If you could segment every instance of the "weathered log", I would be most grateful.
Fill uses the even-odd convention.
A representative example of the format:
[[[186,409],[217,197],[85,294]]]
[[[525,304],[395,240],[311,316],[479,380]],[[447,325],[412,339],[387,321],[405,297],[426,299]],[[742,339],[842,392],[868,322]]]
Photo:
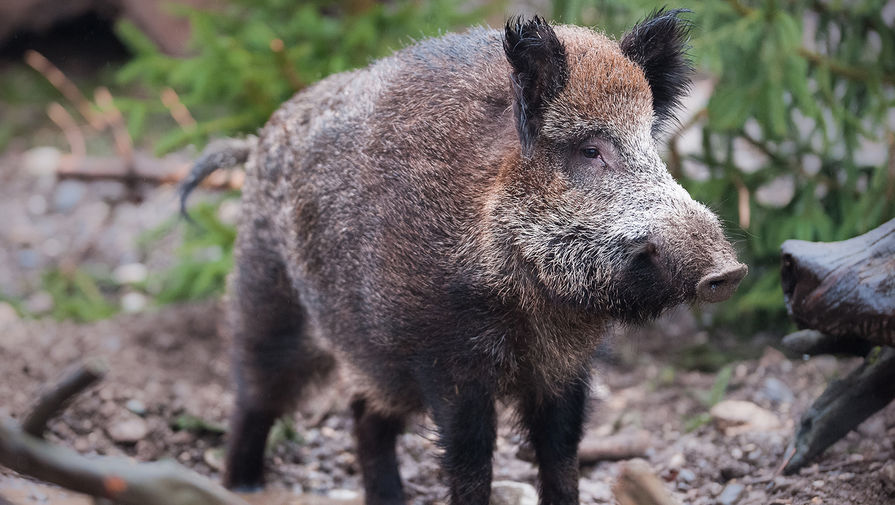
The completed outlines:
[[[833,381],[822,394],[802,416],[795,442],[795,453],[784,468],[784,473],[791,474],[808,464],[828,447],[840,439],[871,415],[887,405],[895,396],[895,348],[884,347],[877,353],[871,353],[863,364],[842,380]]]
[[[790,314],[800,328],[810,328],[837,337],[856,336],[878,345],[895,345],[895,218],[866,234],[840,242],[824,243],[790,240],[783,243],[781,277],[785,301]]]
[[[802,417],[794,444],[794,453],[783,469],[785,473],[793,473],[809,463],[831,445],[895,398],[895,349],[887,346],[895,345],[895,218],[866,234],[842,242],[820,243],[792,240],[784,242],[782,249],[781,279],[787,309],[799,327],[807,329],[785,337],[784,345],[806,354],[815,354],[827,352],[864,355],[873,344],[884,346],[881,350],[869,354],[862,365],[843,380],[832,382]]]

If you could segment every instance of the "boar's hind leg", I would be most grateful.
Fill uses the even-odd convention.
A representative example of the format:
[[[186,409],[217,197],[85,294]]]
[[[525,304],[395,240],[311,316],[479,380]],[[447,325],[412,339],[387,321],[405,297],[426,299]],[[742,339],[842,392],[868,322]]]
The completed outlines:
[[[359,398],[353,401],[351,405],[354,416],[358,455],[364,486],[366,505],[401,505],[405,503],[396,454],[395,446],[398,435],[404,430],[404,418],[383,415],[370,409],[365,399]]]
[[[332,357],[316,348],[303,333],[303,318],[302,311],[280,260],[258,242],[243,239],[238,246],[238,261],[230,287],[230,323],[234,336],[233,364],[237,386],[235,411],[231,419],[224,483],[227,487],[248,490],[258,489],[263,483],[263,460],[266,441],[273,422],[293,407],[303,387],[312,380],[326,374],[333,365]]]
[[[439,443],[444,449],[441,465],[448,478],[451,505],[488,505],[490,497],[492,474],[492,458],[496,436],[495,396],[492,390],[482,383],[469,381],[461,384],[447,385],[429,389],[426,394],[439,434]]]
[[[582,436],[589,377],[587,373],[581,373],[578,378],[567,385],[556,395],[534,399],[539,395],[531,395],[521,401],[521,417],[535,451],[539,467],[540,501],[542,505],[559,505],[578,504],[578,480],[579,474],[577,454],[578,446]]]

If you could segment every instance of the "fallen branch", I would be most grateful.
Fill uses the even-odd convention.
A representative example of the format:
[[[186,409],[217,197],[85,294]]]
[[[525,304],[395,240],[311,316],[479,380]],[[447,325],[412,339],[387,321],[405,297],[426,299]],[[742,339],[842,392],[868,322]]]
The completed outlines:
[[[0,463],[14,471],[82,493],[111,500],[122,505],[246,505],[245,501],[209,480],[173,462],[136,463],[128,459],[109,457],[87,458],[70,449],[53,445],[23,432],[12,419],[1,419],[0,424]]]
[[[887,405],[895,395],[895,348],[884,347],[878,352],[873,353],[856,369],[844,379],[833,381],[802,417],[795,441],[795,453],[784,468],[784,473],[789,474],[795,473],[871,415]]]
[[[584,439],[579,446],[579,464],[591,464],[601,461],[614,461],[642,457],[651,446],[651,437],[649,431],[640,430],[632,433],[623,433],[608,437],[589,437]]]
[[[92,108],[90,103],[73,82],[65,76],[63,72],[45,57],[36,51],[32,50],[28,50],[25,54],[25,62],[34,69],[40,73],[64,96],[75,106],[80,113],[96,131],[100,131],[105,128],[105,124],[102,119]]]
[[[138,463],[124,458],[106,457],[88,458],[70,449],[53,445],[39,438],[48,420],[78,393],[101,378],[105,372],[104,367],[96,362],[89,362],[63,377],[59,383],[46,389],[32,411],[26,417],[25,430],[10,418],[0,418],[0,464],[22,474],[55,484],[76,492],[111,500],[120,505],[248,505],[244,500],[215,483],[173,462]]]
[[[57,176],[61,179],[75,179],[87,181],[102,180],[112,180],[125,182],[132,177],[140,182],[155,184],[177,184],[188,175],[191,164],[186,162],[172,161],[143,156],[134,156],[133,172],[129,175],[129,168],[126,162],[117,157],[82,157],[75,159],[64,156],[56,171]],[[202,187],[220,189],[240,189],[244,178],[244,171],[237,169],[223,171],[217,171],[203,181]]]
[[[97,360],[92,360],[70,371],[56,384],[42,392],[37,401],[26,416],[22,424],[22,431],[34,437],[41,438],[49,420],[64,409],[71,399],[104,377],[108,368],[101,362]]]

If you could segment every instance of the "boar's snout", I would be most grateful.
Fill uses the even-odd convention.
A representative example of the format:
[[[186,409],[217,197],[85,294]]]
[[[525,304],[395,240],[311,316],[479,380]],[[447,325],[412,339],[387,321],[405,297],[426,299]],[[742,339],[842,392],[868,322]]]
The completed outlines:
[[[703,302],[712,303],[724,301],[731,297],[737,288],[740,282],[746,275],[748,271],[747,265],[731,260],[721,266],[720,270],[704,276],[698,283],[696,290],[698,300]]]

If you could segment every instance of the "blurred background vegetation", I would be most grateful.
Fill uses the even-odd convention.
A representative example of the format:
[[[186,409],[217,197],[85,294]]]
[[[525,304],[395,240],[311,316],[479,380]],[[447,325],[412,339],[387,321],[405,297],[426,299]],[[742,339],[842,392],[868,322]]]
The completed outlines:
[[[833,242],[865,232],[895,215],[895,3],[882,0],[789,0],[709,0],[683,2],[693,26],[691,55],[698,68],[697,84],[679,129],[668,138],[665,151],[669,169],[694,196],[717,210],[751,271],[735,298],[703,315],[706,322],[731,326],[744,333],[763,328],[787,328],[779,277],[779,245],[788,238]],[[212,9],[175,6],[174,15],[188,18],[192,33],[184,56],[171,56],[134,23],[123,18],[113,26],[125,57],[117,64],[78,81],[85,87],[109,84],[135,144],[160,155],[191,145],[200,147],[210,138],[255,132],[284,99],[331,73],[360,67],[417,39],[476,24],[500,25],[507,14],[538,11],[558,21],[596,26],[617,37],[659,5],[656,1],[589,0],[490,4],[408,0],[372,1],[222,0]],[[175,218],[142,238],[148,246],[168,233],[184,233],[177,263],[131,289],[139,289],[161,304],[220,294],[231,263],[233,228],[217,218],[214,203],[193,210],[199,226],[179,226]],[[52,315],[85,320],[108,316],[117,310],[102,293],[117,288],[101,277],[78,273],[47,272],[44,288],[61,301]],[[28,124],[18,105],[34,106],[60,99],[40,75],[23,66],[6,67],[0,87],[6,113],[21,120],[0,123],[0,150]],[[170,89],[195,120],[186,124],[175,122],[163,98]]]

